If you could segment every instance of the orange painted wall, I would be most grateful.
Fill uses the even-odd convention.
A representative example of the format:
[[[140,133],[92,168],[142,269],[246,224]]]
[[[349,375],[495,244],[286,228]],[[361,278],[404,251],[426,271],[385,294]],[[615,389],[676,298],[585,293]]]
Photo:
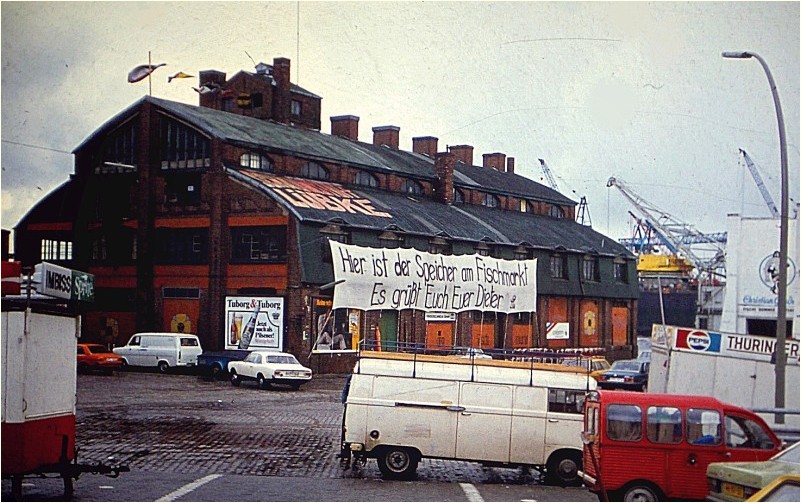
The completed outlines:
[[[567,298],[548,298],[548,310],[546,318],[546,322],[554,323],[561,322],[568,322]],[[567,347],[569,340],[564,340],[559,339],[555,340],[546,340],[546,347],[558,348]]]
[[[428,322],[426,328],[426,345],[428,349],[445,349],[453,346],[453,334],[454,324],[451,322]]]
[[[163,317],[162,330],[168,332],[191,333],[198,334],[198,323],[200,311],[198,299],[164,299],[163,304]]]
[[[272,288],[284,291],[287,287],[287,279],[288,275],[287,264],[244,264],[242,265],[228,265],[227,274],[228,278],[227,286],[228,290],[251,287]]]
[[[529,324],[512,324],[512,348],[528,348],[533,347],[532,338],[532,326]]]
[[[495,324],[494,322],[482,324],[474,322],[472,328],[471,346],[478,348],[495,348]]]
[[[617,346],[627,345],[627,339],[629,315],[629,311],[627,307],[612,307],[612,345]]]

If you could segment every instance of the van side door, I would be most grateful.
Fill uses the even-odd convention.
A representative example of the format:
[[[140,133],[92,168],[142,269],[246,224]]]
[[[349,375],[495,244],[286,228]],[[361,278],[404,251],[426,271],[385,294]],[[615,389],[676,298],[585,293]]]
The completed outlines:
[[[131,338],[126,346],[125,345],[124,355],[129,364],[137,366],[144,365],[144,352],[145,350],[142,345],[142,336],[136,335]]]
[[[572,447],[580,451],[582,447],[580,434],[583,428],[583,409],[586,390],[576,389],[548,388],[547,401],[547,420],[545,436],[546,451],[545,456],[557,448],[567,446]]]
[[[459,412],[457,422],[456,459],[508,462],[510,449],[512,416],[513,385],[463,382],[460,389],[459,406],[464,409]]]
[[[514,390],[510,453],[510,463],[544,464],[544,450],[546,417],[547,389],[542,387],[516,386]]]

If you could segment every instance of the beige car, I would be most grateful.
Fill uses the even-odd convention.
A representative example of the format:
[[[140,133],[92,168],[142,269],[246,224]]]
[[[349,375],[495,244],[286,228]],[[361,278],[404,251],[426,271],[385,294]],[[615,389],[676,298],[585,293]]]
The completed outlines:
[[[744,501],[772,482],[778,477],[786,475],[792,475],[799,476],[799,442],[796,443],[773,456],[770,460],[758,462],[731,462],[711,463],[707,469],[707,479],[710,493],[708,499],[714,501]]]

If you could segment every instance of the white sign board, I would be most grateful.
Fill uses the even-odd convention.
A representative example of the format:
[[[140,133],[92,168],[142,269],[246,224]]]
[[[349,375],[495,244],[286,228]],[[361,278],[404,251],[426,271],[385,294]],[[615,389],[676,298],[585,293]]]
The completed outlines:
[[[551,340],[565,340],[569,339],[569,322],[564,322],[552,323],[550,322],[546,324],[546,339]]]
[[[284,333],[284,297],[257,297],[237,296],[235,297],[226,297],[225,304],[226,336],[225,349],[267,349],[282,350]]]
[[[409,309],[454,313],[471,310],[506,312],[536,312],[536,260],[507,260],[478,255],[445,256],[409,249],[379,249],[347,245],[330,240],[335,281],[339,282],[335,289],[333,303],[335,309],[344,307],[365,310],[396,310]]]

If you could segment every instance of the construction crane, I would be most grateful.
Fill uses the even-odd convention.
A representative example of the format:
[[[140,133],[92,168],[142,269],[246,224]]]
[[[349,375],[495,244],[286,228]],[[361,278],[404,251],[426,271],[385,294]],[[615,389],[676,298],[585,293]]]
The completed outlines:
[[[671,215],[659,209],[636,193],[624,182],[620,178],[610,177],[607,183],[607,187],[617,187],[624,196],[645,219],[637,219],[638,223],[647,234],[653,233],[670,253],[680,260],[674,260],[672,266],[686,269],[686,265],[682,266],[684,260],[697,270],[697,275],[706,274],[714,274],[725,276],[723,271],[725,254],[722,244],[726,243],[726,233],[704,234],[691,225],[680,221]],[[712,245],[712,257],[703,257],[691,247],[698,244],[707,244]],[[640,250],[640,256],[648,255]]]
[[[776,205],[766,187],[755,164],[745,150],[739,148],[739,151],[743,158],[764,200],[772,214],[773,218],[776,219],[780,218],[780,213]]]
[[[592,225],[586,196],[581,196],[580,199],[579,206],[576,213],[576,222],[591,227]],[[554,190],[559,191],[557,184],[550,169],[544,159],[540,158],[539,160],[541,164],[542,170],[549,187]]]

